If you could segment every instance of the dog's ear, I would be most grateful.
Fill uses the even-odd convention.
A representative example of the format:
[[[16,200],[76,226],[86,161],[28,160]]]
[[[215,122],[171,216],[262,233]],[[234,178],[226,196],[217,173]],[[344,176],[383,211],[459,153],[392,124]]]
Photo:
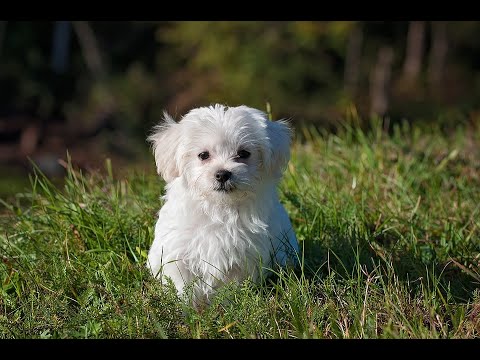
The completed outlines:
[[[168,183],[180,176],[179,168],[176,154],[180,143],[181,137],[180,124],[176,123],[175,121],[168,113],[164,112],[164,121],[155,127],[153,132],[147,139],[152,145],[153,152],[155,159],[158,174],[162,176],[164,180]]]
[[[266,171],[275,177],[280,177],[290,158],[290,145],[292,136],[292,132],[288,122],[285,120],[281,120],[273,121],[267,120],[266,123],[267,124],[266,128],[268,140],[268,147],[266,150],[266,156],[264,156],[264,163]]]

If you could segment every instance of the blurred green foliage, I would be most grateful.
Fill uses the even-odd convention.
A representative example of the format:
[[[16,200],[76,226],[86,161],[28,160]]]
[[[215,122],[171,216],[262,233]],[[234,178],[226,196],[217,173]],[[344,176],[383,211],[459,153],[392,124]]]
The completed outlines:
[[[104,71],[99,77],[88,65],[87,54],[74,27],[69,27],[69,47],[66,70],[59,73],[54,71],[52,64],[55,22],[2,21],[0,35],[0,115],[19,113],[41,118],[46,121],[55,120],[86,124],[93,122],[103,112],[112,113],[116,120],[116,125],[143,136],[160,117],[164,109],[179,117],[192,107],[217,102],[233,105],[244,104],[264,109],[267,101],[272,104],[274,117],[292,117],[295,121],[331,124],[339,120],[352,104],[363,114],[368,113],[370,77],[380,48],[386,46],[392,48],[394,54],[391,89],[392,97],[388,115],[394,119],[407,118],[428,118],[435,121],[440,113],[452,108],[462,111],[475,111],[480,99],[480,44],[477,40],[480,33],[480,22],[447,22],[448,46],[444,85],[439,87],[440,95],[434,97],[427,87],[428,60],[432,45],[432,22],[426,22],[421,72],[416,82],[407,88],[399,86],[404,61],[409,22],[309,21],[87,21],[97,44]],[[363,32],[358,57],[358,90],[353,94],[346,92],[344,83],[347,49],[353,30]]]
[[[181,22],[167,30],[158,32],[158,38],[170,45],[176,57],[180,56],[185,69],[190,72],[193,78],[202,79],[202,83],[208,87],[205,96],[207,101],[214,102],[219,99],[230,104],[247,103],[260,108],[264,108],[266,100],[273,102],[276,108],[284,112],[299,113],[306,111],[323,97],[333,102],[341,88],[341,73],[335,69],[336,60],[343,56],[344,49],[343,44],[353,23],[336,22],[213,22]]]

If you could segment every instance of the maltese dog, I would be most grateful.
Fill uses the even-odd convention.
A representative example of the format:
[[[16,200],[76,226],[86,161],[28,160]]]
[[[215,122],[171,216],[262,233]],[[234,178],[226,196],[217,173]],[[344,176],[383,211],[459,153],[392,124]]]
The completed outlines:
[[[187,293],[187,289],[191,289],[194,302],[200,301],[208,303],[218,287],[231,281],[241,282],[247,278],[257,282],[278,266],[295,265],[298,260],[298,244],[287,213],[279,201],[276,189],[290,156],[291,131],[286,121],[270,121],[263,112],[246,106],[230,107],[217,104],[213,106],[193,109],[177,122],[165,112],[164,122],[156,127],[148,139],[152,144],[157,170],[166,182],[166,193],[163,198],[165,202],[159,213],[155,228],[155,237],[148,255],[147,265],[155,277],[163,280],[170,278],[180,294]]]

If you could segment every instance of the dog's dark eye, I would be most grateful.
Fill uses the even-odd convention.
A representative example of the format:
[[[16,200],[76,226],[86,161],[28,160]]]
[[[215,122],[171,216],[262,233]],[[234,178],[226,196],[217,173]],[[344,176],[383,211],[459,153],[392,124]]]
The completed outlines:
[[[239,150],[237,154],[238,158],[242,159],[246,159],[250,156],[250,152],[249,152],[245,150]]]
[[[205,152],[201,152],[198,156],[201,160],[207,160],[210,156],[209,152],[207,151],[203,151]]]

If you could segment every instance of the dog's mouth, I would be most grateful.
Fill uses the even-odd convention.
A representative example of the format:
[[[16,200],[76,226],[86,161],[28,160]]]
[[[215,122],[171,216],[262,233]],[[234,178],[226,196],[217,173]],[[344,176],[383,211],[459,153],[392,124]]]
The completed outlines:
[[[229,182],[225,183],[221,183],[217,184],[214,188],[215,191],[220,192],[227,193],[231,192],[235,190],[235,186]]]

